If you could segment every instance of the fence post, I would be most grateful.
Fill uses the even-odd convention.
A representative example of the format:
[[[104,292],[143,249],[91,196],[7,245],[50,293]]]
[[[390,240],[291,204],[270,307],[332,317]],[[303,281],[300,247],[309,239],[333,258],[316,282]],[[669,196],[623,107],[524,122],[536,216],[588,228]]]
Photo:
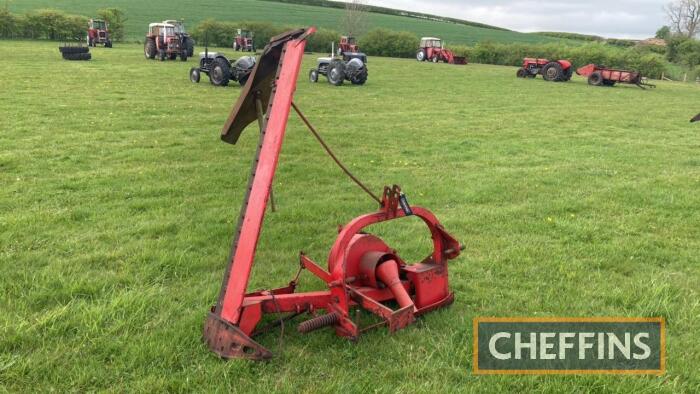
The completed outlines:
[[[687,73],[685,73],[684,76],[683,82],[687,82]]]

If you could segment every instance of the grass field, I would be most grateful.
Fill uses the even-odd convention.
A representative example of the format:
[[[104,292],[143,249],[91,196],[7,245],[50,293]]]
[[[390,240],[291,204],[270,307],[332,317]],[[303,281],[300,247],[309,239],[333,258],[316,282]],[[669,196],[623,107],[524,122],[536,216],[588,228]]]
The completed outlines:
[[[578,77],[566,85],[515,78],[515,68],[480,65],[456,66],[371,57],[369,82],[363,87],[310,84],[305,75],[315,56],[306,57],[295,100],[353,171],[377,192],[383,184],[400,183],[413,204],[429,207],[467,248],[449,269],[456,300],[451,307],[427,315],[392,337],[383,328],[370,332],[354,345],[325,330],[302,336],[288,324],[280,347],[278,331],[258,340],[278,355],[268,363],[217,360],[199,340],[207,309],[216,300],[258,133],[252,126],[235,147],[219,141],[219,131],[241,88],[221,88],[188,82],[189,63],[145,61],[139,45],[120,45],[111,50],[96,47],[92,62],[63,62],[54,43],[4,42],[0,83],[0,351],[0,391],[62,391],[369,392],[526,392],[698,392],[700,388],[700,294],[700,128],[687,120],[697,112],[698,85],[659,82],[658,89],[643,91],[635,87],[594,88]],[[471,372],[472,318],[481,316],[664,316],[668,323],[668,372],[662,376],[474,376]],[[267,215],[250,289],[285,285],[297,270],[300,249],[323,263],[339,224],[376,208],[333,164],[297,118],[291,118],[274,186],[278,212]],[[376,230],[408,260],[422,257],[429,247],[423,226],[409,219]],[[322,284],[304,272],[301,290],[322,289]]]
[[[225,21],[267,21],[272,23],[305,26],[313,25],[319,27],[338,29],[344,11],[340,9],[254,0],[210,0],[199,3],[162,0],[143,1],[135,0],[112,0],[107,3],[84,0],[63,0],[59,2],[48,0],[24,0],[11,3],[11,10],[16,13],[42,8],[57,8],[68,12],[90,16],[98,9],[104,7],[118,7],[125,11],[127,17],[126,32],[130,40],[142,40],[149,23],[170,19],[185,18],[190,28],[202,20],[209,18]],[[382,14],[372,13],[368,15],[368,28],[382,27],[394,30],[412,32],[419,36],[439,36],[449,44],[473,44],[480,41],[490,40],[496,42],[547,42],[560,41],[559,39],[538,35],[484,28]]]

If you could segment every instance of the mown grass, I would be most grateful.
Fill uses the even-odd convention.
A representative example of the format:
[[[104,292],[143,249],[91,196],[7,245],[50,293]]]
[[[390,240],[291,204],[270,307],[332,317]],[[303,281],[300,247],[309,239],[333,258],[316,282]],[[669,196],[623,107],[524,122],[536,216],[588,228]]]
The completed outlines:
[[[11,12],[23,12],[43,8],[56,8],[72,13],[91,16],[98,9],[109,6],[121,8],[127,14],[126,33],[130,40],[142,40],[150,23],[170,19],[179,19],[184,18],[191,29],[202,20],[209,18],[224,21],[262,21],[285,25],[316,26],[339,30],[344,10],[333,8],[255,0],[237,0],[231,1],[215,0],[199,3],[162,0],[143,1],[135,0],[112,0],[108,3],[101,3],[88,0],[66,0],[59,2],[48,0],[23,0],[11,3]],[[375,13],[369,13],[367,19],[368,29],[381,27],[399,31],[409,31],[419,36],[439,36],[449,44],[474,44],[481,41],[538,43],[543,42],[556,42],[560,39],[545,36],[471,26]]]
[[[435,391],[696,392],[700,389],[698,333],[700,329],[700,225],[700,170],[698,126],[686,123],[697,111],[698,86],[661,82],[656,90],[643,91],[635,87],[593,88],[577,77],[567,85],[516,79],[515,68],[479,65],[455,66],[371,57],[369,83],[362,87],[309,84],[305,75],[315,58],[307,55],[295,99],[342,159],[375,190],[391,182],[402,185],[412,203],[429,207],[467,248],[449,269],[456,300],[451,307],[426,315],[410,327],[390,337],[384,329],[372,330],[353,345],[326,330],[303,336],[288,324],[281,345],[278,331],[259,340],[278,355],[268,363],[217,360],[199,340],[205,314],[217,296],[257,136],[253,126],[235,147],[219,142],[219,130],[241,88],[190,84],[186,74],[193,63],[145,61],[139,45],[120,45],[111,50],[96,48],[91,62],[66,62],[51,43],[1,42],[8,56],[0,58],[0,186],[0,391],[137,391],[332,392],[336,391],[423,392]],[[668,372],[662,376],[474,376],[471,372],[471,320],[478,316],[664,316],[668,324]],[[267,215],[250,288],[282,286],[296,273],[298,251],[324,262],[338,225],[376,207],[335,168],[297,118],[291,117],[274,188],[279,212]],[[425,229],[409,219],[376,229],[407,259],[421,258],[427,247]],[[323,288],[306,272],[302,278],[302,290]]]

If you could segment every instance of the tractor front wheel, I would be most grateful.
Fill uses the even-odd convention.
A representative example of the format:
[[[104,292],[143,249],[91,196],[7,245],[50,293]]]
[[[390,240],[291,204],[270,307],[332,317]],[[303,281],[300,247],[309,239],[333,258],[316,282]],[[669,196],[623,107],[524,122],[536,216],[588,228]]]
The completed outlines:
[[[526,69],[522,68],[519,68],[516,73],[516,77],[521,78],[525,78],[528,76],[528,72]]]
[[[421,49],[416,54],[416,60],[419,61],[425,61],[427,56],[425,50]]]
[[[166,51],[162,49],[160,50],[159,51],[159,60],[161,61],[165,61],[167,57]]]
[[[145,44],[144,47],[144,54],[146,59],[153,59],[155,58],[157,53],[156,44],[154,40],[148,39],[147,39]]]
[[[196,83],[200,83],[201,73],[200,69],[195,67],[190,69],[190,73],[189,74],[191,82]]]
[[[318,80],[318,73],[317,69],[311,69],[309,73],[309,81],[313,83],[316,83]]]
[[[588,84],[594,86],[599,86],[603,85],[604,81],[604,79],[601,73],[597,71],[591,74],[588,78]]]
[[[439,59],[439,56],[436,55],[430,60],[434,63],[438,63]]]
[[[209,75],[210,81],[213,85],[218,86],[227,86],[230,80],[230,67],[229,62],[222,58],[215,58],[212,63]]]
[[[328,70],[327,75],[327,79],[330,84],[337,86],[339,86],[343,84],[345,77],[344,68],[342,62],[335,62],[330,64]]]
[[[563,77],[563,71],[561,65],[557,62],[550,62],[544,66],[542,73],[544,79],[548,81],[557,82],[562,81]]]
[[[184,62],[187,61],[188,57],[188,55],[187,51],[183,51],[180,55],[180,60]]]

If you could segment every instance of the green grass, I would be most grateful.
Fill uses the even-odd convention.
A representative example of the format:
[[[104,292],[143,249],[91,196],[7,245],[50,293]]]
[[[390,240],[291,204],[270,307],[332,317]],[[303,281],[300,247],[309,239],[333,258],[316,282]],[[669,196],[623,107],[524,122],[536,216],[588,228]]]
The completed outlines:
[[[246,131],[236,147],[219,141],[219,131],[241,88],[191,84],[186,76],[193,63],[145,61],[139,45],[119,45],[111,50],[96,47],[92,62],[63,62],[54,43],[6,42],[0,93],[0,358],[0,391],[106,391],[379,392],[697,392],[700,388],[700,296],[700,168],[698,126],[687,122],[697,111],[698,85],[660,82],[656,90],[643,91],[635,87],[593,88],[580,78],[561,84],[515,78],[515,68],[480,65],[456,66],[371,57],[369,82],[362,87],[309,84],[305,75],[316,56],[306,56],[295,100],[352,170],[376,191],[384,184],[400,183],[413,204],[429,207],[467,248],[449,269],[456,300],[451,307],[428,314],[394,336],[379,328],[352,344],[325,329],[302,337],[288,324],[280,347],[278,331],[258,340],[278,355],[269,363],[218,360],[199,340],[206,312],[217,296],[257,137],[255,126]],[[474,376],[471,372],[472,318],[479,316],[664,316],[668,324],[668,372],[662,376]],[[336,168],[296,117],[291,118],[274,186],[278,212],[266,215],[250,289],[284,285],[296,273],[299,250],[324,263],[338,226],[376,207]],[[425,228],[412,219],[377,229],[407,259],[421,258],[428,248]],[[302,274],[302,291],[324,287],[308,273]]]
[[[56,8],[72,13],[92,16],[97,9],[108,6],[121,8],[127,15],[126,34],[130,40],[142,40],[149,23],[170,19],[184,18],[190,29],[197,23],[207,18],[212,18],[224,21],[267,21],[280,24],[305,26],[310,25],[338,30],[344,10],[340,9],[255,0],[211,0],[202,3],[176,2],[165,0],[142,1],[138,0],[113,0],[107,3],[99,3],[89,0],[64,0],[59,3],[49,0],[22,0],[11,4],[11,12],[23,12],[40,8]],[[509,43],[514,42],[523,42],[528,43],[561,41],[555,38],[523,33],[426,20],[374,13],[368,15],[369,28],[381,27],[401,31],[410,31],[419,36],[439,36],[449,44],[471,44],[486,40]]]

